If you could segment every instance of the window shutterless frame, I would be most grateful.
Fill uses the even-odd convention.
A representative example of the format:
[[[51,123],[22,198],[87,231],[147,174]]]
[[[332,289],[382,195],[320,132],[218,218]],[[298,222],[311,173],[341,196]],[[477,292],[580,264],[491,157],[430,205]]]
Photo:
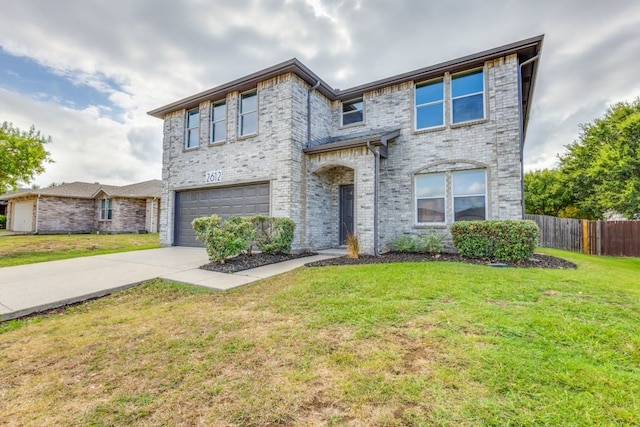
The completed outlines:
[[[341,126],[346,126],[350,125],[364,122],[364,112],[363,107],[364,103],[362,97],[354,100],[348,101],[342,103],[341,120]]]
[[[199,146],[199,125],[200,117],[199,110],[198,108],[187,111],[186,122],[185,145],[185,149],[195,148]]]
[[[450,87],[451,99],[451,119],[452,125],[479,120],[483,120],[486,116],[485,93],[485,77],[484,68],[481,68],[456,74],[451,76],[451,83]]]
[[[447,207],[446,186],[446,172],[415,174],[414,179],[415,225],[441,225],[446,223],[446,211]]]
[[[111,220],[112,218],[112,199],[101,199],[100,202],[100,220]]]
[[[451,205],[453,208],[453,222],[464,220],[485,220],[487,217],[487,173],[486,169],[469,169],[467,170],[452,171],[451,176]]]
[[[226,101],[222,101],[211,104],[210,121],[210,143],[212,144],[226,141],[227,117]]]
[[[420,83],[415,85],[414,94],[414,130],[421,130],[440,127],[444,126],[444,80],[440,78],[438,79]]]
[[[258,108],[257,91],[255,90],[240,95],[239,115],[238,132],[239,136],[244,136],[257,134],[258,126]]]

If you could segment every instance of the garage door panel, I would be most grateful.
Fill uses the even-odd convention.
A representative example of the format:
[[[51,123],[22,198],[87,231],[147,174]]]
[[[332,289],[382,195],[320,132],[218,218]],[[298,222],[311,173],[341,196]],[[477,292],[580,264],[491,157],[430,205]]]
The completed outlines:
[[[176,202],[176,229],[175,244],[183,246],[203,246],[195,238],[195,234],[191,227],[192,220],[198,217],[216,214],[224,218],[234,215],[247,216],[258,214],[269,214],[269,183],[242,186],[185,191],[177,193]]]

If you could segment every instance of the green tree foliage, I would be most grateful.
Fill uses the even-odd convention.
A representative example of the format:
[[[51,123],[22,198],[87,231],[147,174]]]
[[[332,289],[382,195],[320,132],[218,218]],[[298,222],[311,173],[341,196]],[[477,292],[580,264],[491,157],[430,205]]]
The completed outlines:
[[[32,126],[28,131],[23,131],[7,122],[3,122],[0,128],[0,194],[7,192],[10,189],[15,189],[21,184],[27,184],[38,174],[44,172],[44,163],[51,163],[50,153],[44,149],[45,144],[50,143],[52,138],[44,136]]]
[[[559,156],[559,168],[552,170],[535,171],[525,174],[525,204],[527,213],[542,214],[589,219],[603,219],[606,212],[617,212],[629,219],[640,218],[640,98],[631,103],[623,102],[611,106],[602,118],[597,119],[590,123],[581,125],[581,132],[578,139],[566,147],[566,152]]]

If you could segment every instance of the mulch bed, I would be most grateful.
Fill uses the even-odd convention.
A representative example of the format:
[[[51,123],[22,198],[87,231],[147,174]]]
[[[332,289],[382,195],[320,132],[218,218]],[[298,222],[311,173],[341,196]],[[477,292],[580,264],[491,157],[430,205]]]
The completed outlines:
[[[345,257],[331,259],[304,264],[309,267],[316,267],[342,265],[352,265],[382,263],[413,262],[435,262],[444,261],[501,267],[535,268],[558,269],[574,269],[578,266],[572,262],[559,258],[547,255],[539,254],[535,254],[529,259],[523,262],[501,263],[495,263],[486,260],[465,258],[457,254],[445,253],[433,255],[427,254],[406,253],[396,252],[388,252],[377,257],[366,255],[362,255],[357,259],[352,259]]]
[[[393,252],[388,252],[377,257],[366,255],[362,255],[357,259],[342,257],[313,262],[304,265],[310,267],[388,263],[407,262],[437,262],[444,261],[501,267],[560,269],[576,269],[576,264],[566,260],[548,255],[534,254],[528,261],[508,263],[493,263],[486,260],[465,258],[457,254],[445,253],[435,255]],[[272,255],[257,253],[251,255],[243,254],[229,259],[223,264],[213,262],[199,267],[205,270],[228,273],[233,273],[270,264],[316,255],[314,252],[305,252],[297,254],[288,254]]]
[[[213,262],[204,265],[199,268],[206,270],[227,273],[233,273],[262,266],[310,256],[317,255],[317,253],[311,252],[304,252],[297,254],[280,254],[272,255],[260,253],[254,253],[250,255],[246,254],[242,254],[232,258],[227,259],[224,264]]]

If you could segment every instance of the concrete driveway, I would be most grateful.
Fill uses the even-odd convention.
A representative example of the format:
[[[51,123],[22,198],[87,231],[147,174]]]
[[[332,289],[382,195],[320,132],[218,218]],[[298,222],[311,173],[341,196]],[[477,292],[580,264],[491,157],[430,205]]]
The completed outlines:
[[[206,287],[215,290],[226,290],[294,269],[306,263],[342,255],[342,253],[333,251],[322,251],[317,255],[265,266],[232,274],[212,272],[199,269],[200,266],[209,262],[204,248],[176,247],[163,248],[78,258],[12,267],[0,268],[0,320],[7,320],[104,295],[139,284],[144,281],[156,278]]]

